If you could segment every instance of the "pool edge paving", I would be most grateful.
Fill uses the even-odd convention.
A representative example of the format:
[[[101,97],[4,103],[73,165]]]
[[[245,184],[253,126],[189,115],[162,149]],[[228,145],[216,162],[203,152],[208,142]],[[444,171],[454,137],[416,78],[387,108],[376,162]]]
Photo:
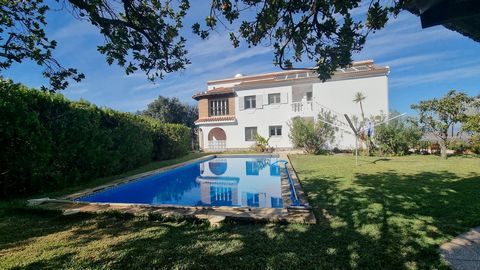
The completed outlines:
[[[87,189],[55,199],[44,198],[46,199],[29,200],[29,203],[43,209],[61,210],[64,214],[87,213],[101,213],[110,211],[114,211],[133,214],[139,216],[154,214],[169,216],[178,215],[210,220],[212,223],[216,223],[220,220],[229,219],[233,220],[254,221],[287,222],[312,224],[316,224],[316,219],[310,206],[309,206],[300,184],[298,178],[287,154],[283,153],[281,154],[214,154],[183,162],[147,172],[114,180],[110,183],[93,188]],[[208,160],[217,157],[250,157],[253,156],[260,156],[279,157],[289,161],[285,164],[288,172],[288,176],[282,169],[281,178],[282,199],[284,200],[284,206],[280,208],[231,207],[229,206],[190,206],[162,204],[158,205],[123,203],[109,203],[79,202],[74,200],[80,197],[133,181],[137,181],[143,178],[197,162],[204,160]],[[291,192],[290,185],[293,185],[296,194],[298,198],[299,205],[292,206]]]

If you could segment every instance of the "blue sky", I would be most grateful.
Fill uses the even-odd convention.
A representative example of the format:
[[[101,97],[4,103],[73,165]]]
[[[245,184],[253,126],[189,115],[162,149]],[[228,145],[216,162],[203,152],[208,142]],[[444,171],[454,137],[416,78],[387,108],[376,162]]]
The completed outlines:
[[[208,12],[208,5],[203,1],[191,1],[192,5],[186,24],[187,47],[192,64],[183,71],[166,75],[164,79],[151,84],[143,73],[136,73],[129,76],[125,75],[124,70],[116,65],[108,66],[105,61],[105,57],[96,51],[96,46],[102,44],[102,38],[98,31],[86,21],[78,21],[65,11],[53,11],[48,14],[47,35],[59,42],[53,55],[65,66],[77,68],[86,75],[86,79],[79,83],[73,82],[69,88],[62,92],[66,97],[76,100],[82,98],[101,106],[105,106],[124,111],[137,111],[145,108],[147,104],[159,96],[174,96],[185,102],[193,103],[192,94],[206,89],[206,81],[231,77],[238,73],[248,75],[280,70],[273,65],[273,52],[269,47],[240,48],[234,49],[230,44],[226,32],[213,33],[209,40],[203,41],[190,33],[189,25],[195,21],[201,21]],[[376,64],[390,66],[391,70],[389,77],[389,97],[391,110],[411,113],[410,104],[426,99],[441,96],[451,89],[461,90],[473,95],[480,95],[480,44],[457,33],[440,26],[425,29],[421,29],[419,18],[407,12],[402,12],[397,18],[390,21],[386,28],[369,36],[364,50],[353,56],[355,60],[373,59]],[[41,73],[42,69],[32,63],[25,62],[14,66],[2,75],[32,87],[39,87],[46,82]],[[360,7],[356,12],[360,15],[365,9]]]

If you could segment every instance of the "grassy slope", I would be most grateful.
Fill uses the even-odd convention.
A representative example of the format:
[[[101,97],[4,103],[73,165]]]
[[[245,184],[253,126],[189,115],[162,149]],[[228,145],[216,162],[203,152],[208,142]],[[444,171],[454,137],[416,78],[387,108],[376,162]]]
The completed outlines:
[[[0,269],[17,267],[35,269],[42,268],[117,268],[128,269],[163,268],[206,268],[210,269],[229,268],[322,268],[407,269],[444,268],[436,251],[439,244],[453,236],[474,226],[480,225],[480,158],[451,158],[444,162],[435,157],[361,158],[361,166],[354,168],[352,156],[294,156],[293,162],[320,222],[315,226],[299,225],[259,224],[226,224],[218,228],[212,228],[207,225],[190,221],[151,221],[114,215],[92,216],[61,216],[55,213],[39,213],[32,211],[6,209],[0,210]],[[327,219],[322,216],[322,208],[332,216]]]

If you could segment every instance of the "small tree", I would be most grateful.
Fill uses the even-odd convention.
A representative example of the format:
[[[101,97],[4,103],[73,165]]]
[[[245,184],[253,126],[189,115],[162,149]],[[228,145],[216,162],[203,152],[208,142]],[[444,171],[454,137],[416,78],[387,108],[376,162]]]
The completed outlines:
[[[422,136],[422,132],[416,125],[411,122],[406,121],[399,118],[396,118],[384,124],[382,124],[376,127],[375,134],[374,138],[377,145],[381,154],[404,155],[408,153],[411,148],[415,147]],[[391,115],[398,115],[398,113],[394,113]]]
[[[320,121],[315,122],[311,120],[300,117],[293,118],[290,124],[290,133],[289,137],[295,147],[303,148],[306,153],[313,154],[318,154],[328,148],[329,144],[333,143],[335,139],[335,133],[339,129],[324,122],[332,123],[337,119],[330,112],[322,111],[317,117],[326,122]]]
[[[418,120],[422,130],[435,136],[438,140],[441,150],[441,155],[442,159],[447,159],[447,146],[449,138],[448,134],[449,130],[466,117],[465,113],[468,107],[475,99],[462,92],[456,92],[455,90],[451,90],[443,98],[422,101],[418,104],[411,105],[411,108],[418,112]]]

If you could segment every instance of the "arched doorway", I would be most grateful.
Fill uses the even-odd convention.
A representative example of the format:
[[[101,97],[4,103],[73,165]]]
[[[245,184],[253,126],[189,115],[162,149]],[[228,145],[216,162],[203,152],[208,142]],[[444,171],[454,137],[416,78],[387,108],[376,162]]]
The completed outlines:
[[[209,150],[216,151],[225,151],[226,149],[226,134],[224,130],[220,128],[216,127],[218,128],[214,128],[209,132],[208,137],[208,142]]]

